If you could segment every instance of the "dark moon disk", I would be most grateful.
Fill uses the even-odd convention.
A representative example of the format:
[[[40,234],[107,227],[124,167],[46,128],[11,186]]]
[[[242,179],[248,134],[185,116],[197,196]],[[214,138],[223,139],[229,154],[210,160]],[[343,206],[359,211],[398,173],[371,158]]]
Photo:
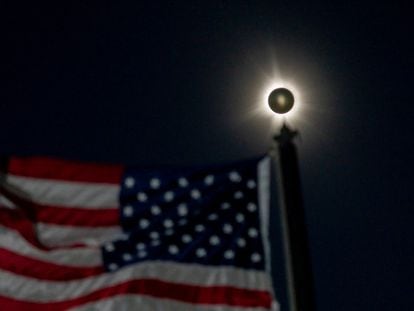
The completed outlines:
[[[283,114],[289,112],[292,108],[294,104],[294,97],[291,91],[285,88],[277,88],[271,92],[268,98],[268,102],[270,107],[272,111],[279,114]]]

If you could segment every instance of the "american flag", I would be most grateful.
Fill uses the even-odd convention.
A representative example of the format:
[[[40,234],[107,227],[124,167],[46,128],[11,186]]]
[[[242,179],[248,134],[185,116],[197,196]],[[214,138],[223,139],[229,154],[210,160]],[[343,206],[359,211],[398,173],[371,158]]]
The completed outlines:
[[[271,285],[268,234],[270,161],[267,157],[223,165],[179,168],[134,168],[115,165],[88,164],[47,158],[16,158],[9,158],[6,172],[2,174],[0,189],[0,310],[164,310],[191,311],[277,310],[277,305]]]

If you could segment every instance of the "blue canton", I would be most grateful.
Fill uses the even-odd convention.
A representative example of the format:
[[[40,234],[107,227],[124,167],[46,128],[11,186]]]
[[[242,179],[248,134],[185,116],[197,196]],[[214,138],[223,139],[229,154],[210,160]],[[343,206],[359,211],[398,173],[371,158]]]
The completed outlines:
[[[161,260],[185,263],[196,263],[205,265],[232,266],[248,269],[264,270],[265,264],[258,201],[257,159],[224,166],[204,167],[197,167],[185,169],[165,169],[161,170],[145,169],[128,169],[124,174],[120,196],[120,220],[126,238],[107,244],[102,248],[105,267],[109,271],[116,270],[126,265],[143,261]]]

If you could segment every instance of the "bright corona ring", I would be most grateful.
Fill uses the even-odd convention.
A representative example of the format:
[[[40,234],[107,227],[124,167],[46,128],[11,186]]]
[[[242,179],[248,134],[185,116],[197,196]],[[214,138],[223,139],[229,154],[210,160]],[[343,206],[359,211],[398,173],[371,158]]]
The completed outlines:
[[[297,86],[293,83],[281,80],[271,80],[264,84],[264,86],[258,95],[259,104],[257,106],[257,112],[264,117],[271,118],[272,122],[272,126],[279,126],[281,122],[287,121],[297,125],[303,115],[303,105],[302,92],[300,92]]]
[[[268,103],[271,110],[276,113],[280,114],[284,114],[290,111],[293,107],[295,100],[293,95],[291,91],[286,88],[275,88],[270,94],[268,98]]]

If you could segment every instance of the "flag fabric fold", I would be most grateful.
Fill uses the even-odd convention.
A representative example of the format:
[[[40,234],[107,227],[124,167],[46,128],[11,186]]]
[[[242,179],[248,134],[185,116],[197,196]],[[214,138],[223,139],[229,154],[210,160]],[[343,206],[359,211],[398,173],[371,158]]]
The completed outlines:
[[[118,165],[105,165],[44,158],[10,158],[0,183],[0,305],[2,310],[130,310],[134,308],[141,310],[277,310],[277,305],[271,285],[268,234],[270,160],[266,157],[222,165],[179,168],[140,169]]]

